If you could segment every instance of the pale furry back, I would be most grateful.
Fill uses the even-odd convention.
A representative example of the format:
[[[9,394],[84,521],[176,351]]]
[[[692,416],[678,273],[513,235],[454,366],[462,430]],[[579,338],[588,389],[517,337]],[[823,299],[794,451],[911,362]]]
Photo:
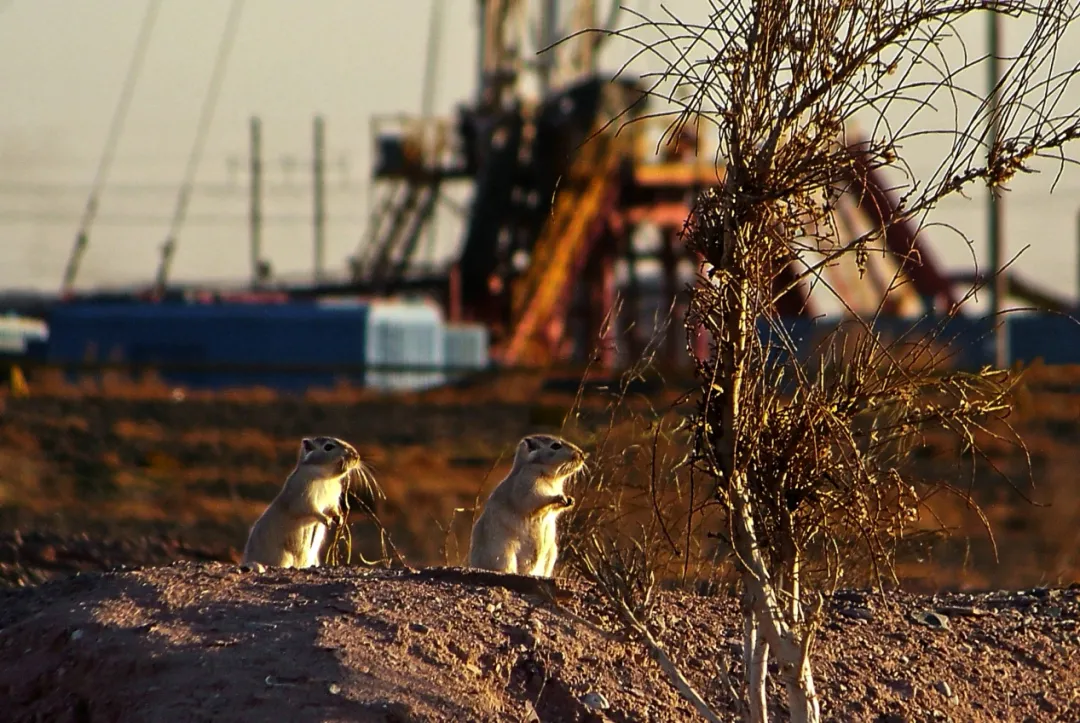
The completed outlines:
[[[560,515],[574,507],[574,499],[565,494],[565,482],[584,466],[585,455],[581,449],[564,439],[548,435],[528,435],[519,442],[511,471],[492,491],[473,527],[470,543],[469,563],[471,567],[528,575],[552,577],[557,559],[557,521]]]
[[[318,566],[331,524],[342,516],[341,501],[349,475],[362,466],[358,452],[348,443],[334,437],[313,437],[302,439],[297,464],[278,494],[251,528],[242,559],[243,564],[258,563],[271,566],[300,568]]]

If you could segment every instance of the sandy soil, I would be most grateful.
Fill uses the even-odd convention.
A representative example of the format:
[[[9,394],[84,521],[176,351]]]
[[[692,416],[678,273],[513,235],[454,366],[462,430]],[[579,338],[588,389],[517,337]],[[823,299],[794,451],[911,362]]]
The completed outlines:
[[[625,639],[605,604],[581,583],[544,584],[537,580],[440,568],[417,572],[347,568],[257,571],[228,564],[179,562],[163,567],[87,574],[0,594],[0,695],[6,702],[5,721],[239,720],[402,721],[677,721],[696,719],[636,641]],[[857,591],[842,592],[830,601],[815,653],[826,721],[1080,721],[1080,584],[1069,589],[927,597],[891,593],[887,599]],[[650,625],[711,704],[726,714],[734,711],[717,678],[720,665],[741,682],[737,612],[730,597],[664,593],[650,616]],[[778,721],[785,718],[776,687],[770,690]]]

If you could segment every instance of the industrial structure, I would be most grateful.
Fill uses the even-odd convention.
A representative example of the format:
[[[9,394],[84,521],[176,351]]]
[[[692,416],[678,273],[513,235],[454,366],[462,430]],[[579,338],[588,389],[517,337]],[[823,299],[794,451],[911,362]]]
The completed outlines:
[[[590,355],[618,290],[625,316],[610,327],[627,335],[620,346],[633,354],[649,329],[641,321],[676,304],[688,268],[697,266],[679,240],[696,193],[723,180],[723,167],[697,151],[697,139],[687,133],[655,155],[645,125],[634,122],[646,113],[649,99],[640,85],[597,73],[595,60],[602,33],[580,33],[566,42],[567,64],[542,55],[533,69],[541,95],[533,101],[522,90],[522,77],[531,71],[521,60],[519,30],[526,0],[480,0],[481,36],[479,95],[474,104],[461,107],[455,124],[427,119],[399,119],[397,129],[377,128],[374,179],[380,185],[379,206],[365,247],[353,263],[353,287],[375,295],[418,290],[441,300],[449,318],[481,322],[491,329],[493,354],[502,364],[541,364],[570,359],[582,360]],[[447,269],[421,269],[414,262],[419,240],[435,209],[441,184],[463,176],[473,181],[473,193],[460,254]],[[913,297],[926,309],[946,309],[957,301],[950,283],[937,269],[933,257],[908,226],[893,225],[885,233],[890,258],[903,259],[901,273],[910,277]],[[842,222],[880,224],[895,203],[876,173],[862,167],[850,179],[852,192],[841,206]],[[796,287],[779,301],[782,314],[809,317],[816,313],[804,290]],[[594,1],[578,0],[569,15],[576,25],[561,32],[596,27]],[[543,0],[541,47],[554,43],[558,2]],[[876,309],[896,268],[870,274],[877,287],[862,308]],[[660,269],[658,291],[647,298],[638,267],[652,260]],[[651,226],[660,242],[643,254],[634,242],[637,231]],[[681,342],[677,325],[669,328],[668,358],[678,357]],[[785,286],[794,278],[790,269],[777,281]]]
[[[259,250],[257,202],[252,203],[252,299],[288,303],[336,296],[382,299],[420,296],[439,307],[449,324],[483,326],[492,359],[502,366],[542,365],[591,359],[602,332],[622,335],[618,347],[633,356],[651,330],[647,321],[679,306],[682,287],[699,265],[681,242],[681,231],[699,191],[723,181],[724,165],[698,149],[698,139],[687,132],[655,153],[655,141],[644,121],[650,100],[639,83],[607,76],[596,67],[604,33],[579,33],[553,50],[525,59],[529,41],[542,48],[578,30],[600,26],[595,0],[539,0],[540,39],[526,36],[528,0],[479,0],[478,94],[449,121],[429,115],[373,120],[375,206],[369,228],[343,283],[322,278],[319,195],[316,191],[316,278],[306,286],[271,287]],[[892,224],[884,232],[883,252],[869,270],[869,281],[845,282],[859,272],[840,266],[829,270],[831,283],[854,311],[875,311],[888,296],[887,312],[914,314],[948,310],[957,301],[954,286],[969,279],[951,279],[941,272],[926,242],[907,224]],[[418,250],[432,223],[444,189],[455,181],[472,186],[460,249],[449,264],[435,268],[420,262]],[[837,209],[838,224],[854,235],[890,216],[896,202],[878,172],[856,167]],[[794,266],[777,280],[788,292],[777,302],[781,314],[808,319],[820,314],[806,290],[792,284]],[[174,227],[165,245],[156,283],[143,299],[170,298],[167,272],[176,241]],[[684,356],[680,325],[671,324],[661,354],[672,363]],[[64,286],[69,290],[88,235],[83,224]],[[258,183],[259,126],[252,122],[252,182]],[[1030,289],[1028,296],[1041,306],[1064,308],[1064,304]],[[612,345],[599,345],[602,363],[617,364]],[[619,295],[622,318],[604,324]],[[656,242],[646,249],[638,240],[647,228]],[[911,282],[887,294],[898,273]],[[322,141],[321,118],[316,125],[316,166]],[[1014,279],[1011,292],[1023,296],[1026,287]],[[187,200],[182,191],[177,213],[180,220]]]

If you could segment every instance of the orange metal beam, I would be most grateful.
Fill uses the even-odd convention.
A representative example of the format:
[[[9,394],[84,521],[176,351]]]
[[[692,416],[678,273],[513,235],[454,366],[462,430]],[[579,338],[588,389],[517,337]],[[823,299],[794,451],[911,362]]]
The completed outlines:
[[[634,164],[634,181],[636,185],[644,187],[669,186],[684,186],[689,187],[697,185],[709,186],[718,184],[723,180],[725,173],[725,167],[709,164],[668,162],[670,163]]]
[[[690,206],[681,202],[662,203],[628,207],[615,213],[619,220],[631,225],[642,223],[650,223],[665,227],[682,227],[690,214]]]

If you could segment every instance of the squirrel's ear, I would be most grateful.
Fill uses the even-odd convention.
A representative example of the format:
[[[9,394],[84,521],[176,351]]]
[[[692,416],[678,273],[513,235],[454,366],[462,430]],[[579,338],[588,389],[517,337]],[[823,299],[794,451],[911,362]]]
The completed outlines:
[[[311,452],[315,449],[315,445],[313,440],[309,438],[303,438],[301,444],[301,455]]]
[[[530,452],[534,451],[539,448],[538,442],[531,437],[525,437],[522,441],[528,451]]]

